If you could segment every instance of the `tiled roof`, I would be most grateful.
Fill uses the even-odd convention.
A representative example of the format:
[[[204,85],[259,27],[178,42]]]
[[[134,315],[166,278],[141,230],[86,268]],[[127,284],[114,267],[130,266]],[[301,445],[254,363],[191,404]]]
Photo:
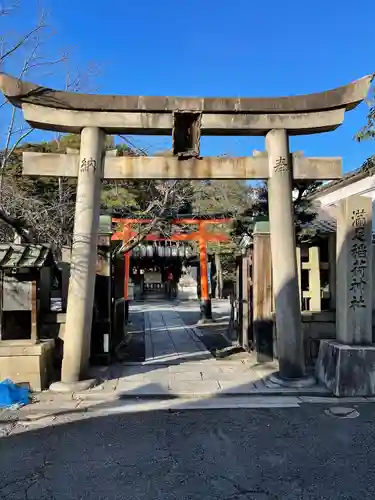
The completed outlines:
[[[337,223],[335,211],[336,211],[336,207],[320,207],[317,211],[317,215],[316,219],[312,222],[311,227],[317,231],[317,233],[322,235],[331,233],[336,232],[337,228]],[[375,234],[373,229],[372,239],[375,244]]]
[[[364,178],[374,175],[375,160],[375,156],[372,156],[365,161],[358,169],[349,172],[339,179],[325,183],[324,183],[313,192],[311,194],[309,197],[313,199],[319,197],[319,196],[336,190],[340,188],[353,183]]]
[[[334,209],[329,210],[324,207],[319,207],[317,211],[317,215],[315,219],[310,226],[312,229],[316,230],[318,234],[326,234],[330,233],[335,232],[337,227],[337,223],[336,218],[334,213]]]
[[[4,243],[0,243],[0,269],[21,268],[40,268],[45,265],[49,265],[53,259],[51,249],[49,245],[37,244],[24,244]]]

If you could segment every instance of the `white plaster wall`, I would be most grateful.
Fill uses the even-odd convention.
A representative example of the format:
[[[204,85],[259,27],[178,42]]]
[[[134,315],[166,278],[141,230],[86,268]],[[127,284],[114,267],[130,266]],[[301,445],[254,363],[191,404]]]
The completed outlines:
[[[320,202],[322,206],[331,207],[336,205],[339,200],[344,199],[350,196],[355,195],[359,195],[369,197],[371,197],[373,201],[373,231],[375,228],[375,175],[374,175],[357,181],[326,194],[322,193],[322,195],[315,198]]]
[[[322,195],[317,198],[323,206],[327,206],[335,204],[338,201],[352,195],[359,195],[368,196],[375,200],[375,175],[357,181],[326,194],[322,193]]]

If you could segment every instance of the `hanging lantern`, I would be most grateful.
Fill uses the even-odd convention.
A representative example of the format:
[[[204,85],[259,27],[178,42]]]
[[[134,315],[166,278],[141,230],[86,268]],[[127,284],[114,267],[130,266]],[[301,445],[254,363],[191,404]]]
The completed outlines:
[[[139,245],[140,249],[140,257],[143,258],[146,256],[147,252],[146,246],[144,244],[140,244],[142,245]]]
[[[163,258],[165,253],[165,249],[162,245],[158,245],[157,252],[158,250],[158,256],[162,258]]]
[[[160,247],[159,243],[155,242],[153,244],[153,255],[154,257],[158,257],[159,253],[159,245]]]
[[[168,244],[165,248],[165,256],[166,258],[170,258],[171,256],[171,248]]]
[[[183,244],[178,247],[178,255],[180,258],[184,258],[185,256],[185,244],[184,246]]]
[[[175,258],[178,256],[178,249],[176,245],[173,245],[171,249],[171,255],[174,259]]]
[[[146,244],[146,253],[147,257],[152,258],[154,254],[154,250],[153,245],[148,244],[147,246]]]

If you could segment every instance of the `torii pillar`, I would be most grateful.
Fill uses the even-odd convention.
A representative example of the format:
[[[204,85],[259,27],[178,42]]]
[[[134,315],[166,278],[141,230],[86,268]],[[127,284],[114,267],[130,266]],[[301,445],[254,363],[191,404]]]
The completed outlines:
[[[345,112],[356,107],[367,95],[372,76],[368,76],[342,87],[316,94],[274,98],[187,98],[171,97],[86,95],[56,91],[0,74],[0,88],[11,103],[22,108],[25,119],[32,127],[62,132],[82,133],[81,155],[24,154],[24,175],[78,177],[76,216],[74,231],[73,268],[69,295],[61,387],[71,390],[86,375],[93,300],[96,241],[99,217],[99,199],[100,179],[179,179],[184,180],[222,179],[269,179],[269,203],[279,365],[280,369],[278,380],[287,384],[302,385],[306,383],[303,354],[303,336],[298,298],[294,227],[292,208],[292,180],[325,180],[341,178],[341,160],[337,158],[305,158],[300,155],[289,153],[288,137],[292,135],[306,135],[334,130],[343,123]],[[128,134],[173,135],[173,157],[137,157],[106,158],[103,166],[104,134]],[[266,137],[267,156],[234,158],[200,158],[199,147],[200,135],[261,135]]]
[[[279,371],[284,379],[303,379],[305,375],[305,367],[302,328],[296,255],[296,243],[294,217],[292,197],[293,169],[290,159],[287,130],[280,129],[270,131],[266,136],[266,148],[268,153],[269,167],[268,194],[273,285],[275,300],[275,309],[280,313],[276,315],[276,327],[278,332],[288,332],[287,342],[278,342]]]
[[[207,246],[207,242],[204,236],[204,222],[199,222],[199,253],[200,275],[200,324],[204,323],[208,321],[212,321],[212,309],[211,298],[209,292],[208,267]]]
[[[82,378],[87,379],[81,384],[83,388],[91,384],[91,380],[87,377],[90,352],[90,346],[95,286],[98,234],[100,211],[100,185],[103,174],[105,147],[105,134],[101,129],[94,127],[86,127],[81,131],[80,163],[77,186],[75,216],[71,256],[71,265],[64,341],[64,355],[62,367],[61,382],[50,388],[58,390],[62,388],[68,390],[71,384],[75,385]]]

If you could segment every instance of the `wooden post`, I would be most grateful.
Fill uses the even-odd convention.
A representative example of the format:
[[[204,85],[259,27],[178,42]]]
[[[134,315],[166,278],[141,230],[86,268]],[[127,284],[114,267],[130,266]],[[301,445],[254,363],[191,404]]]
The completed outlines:
[[[110,361],[115,340],[113,336],[112,323],[112,272],[111,253],[110,249],[111,241],[111,237],[110,233],[106,233],[101,221],[99,230],[97,252],[94,305],[94,312],[92,326],[90,352],[90,360],[95,363],[106,364]]]
[[[51,268],[46,266],[45,266],[40,269],[39,284],[39,311],[43,314],[48,313],[50,310],[51,286]]]
[[[330,310],[336,310],[336,233],[331,233],[328,237],[328,248],[329,270],[329,282],[330,304]]]
[[[236,278],[236,298],[238,306],[237,309],[237,316],[238,338],[238,342],[240,346],[243,346],[243,325],[242,327],[243,321],[243,271],[242,273],[243,266],[243,262],[242,258],[237,257]]]
[[[302,266],[301,261],[301,249],[298,245],[296,248],[296,251],[297,267],[298,279],[299,293],[300,303],[300,307],[302,310],[302,292],[301,273]]]
[[[249,282],[250,274],[249,270],[250,266],[250,257],[245,254],[242,258],[242,319],[241,323],[242,327],[242,346],[245,350],[249,350],[249,338],[250,316],[250,297]]]
[[[321,311],[321,291],[320,268],[320,251],[319,247],[309,247],[309,284],[310,306],[310,311]]]
[[[130,252],[124,252],[124,321],[126,325],[129,320],[129,289],[130,267]],[[131,228],[129,224],[124,224],[123,231],[123,243],[124,245],[129,241]]]
[[[218,252],[215,252],[215,257],[216,277],[216,297],[220,299],[222,298],[223,294],[223,282],[222,269],[220,255]]]
[[[124,299],[127,300],[129,299],[129,286],[130,266],[130,253],[125,251],[124,256]]]
[[[35,343],[37,343],[38,339],[38,313],[37,308],[38,304],[37,297],[37,283],[35,279],[31,282],[31,340]]]
[[[208,274],[207,253],[207,249],[206,240],[204,237],[204,223],[200,221],[199,226],[199,241],[200,263],[200,278],[201,288],[200,311],[200,320],[203,321],[208,320],[212,320],[212,311],[211,300],[209,294]]]
[[[257,355],[257,361],[261,363],[273,360],[273,331],[272,308],[272,274],[271,251],[269,224],[268,222],[258,222],[255,226],[253,234],[253,334]]]
[[[61,284],[62,306],[62,312],[66,312],[67,305],[67,301],[69,285],[70,274],[71,252],[71,246],[64,246],[62,249],[61,262],[59,263],[61,270]]]
[[[130,252],[125,252],[124,255],[124,319],[126,324],[129,320],[129,289],[130,267]]]

